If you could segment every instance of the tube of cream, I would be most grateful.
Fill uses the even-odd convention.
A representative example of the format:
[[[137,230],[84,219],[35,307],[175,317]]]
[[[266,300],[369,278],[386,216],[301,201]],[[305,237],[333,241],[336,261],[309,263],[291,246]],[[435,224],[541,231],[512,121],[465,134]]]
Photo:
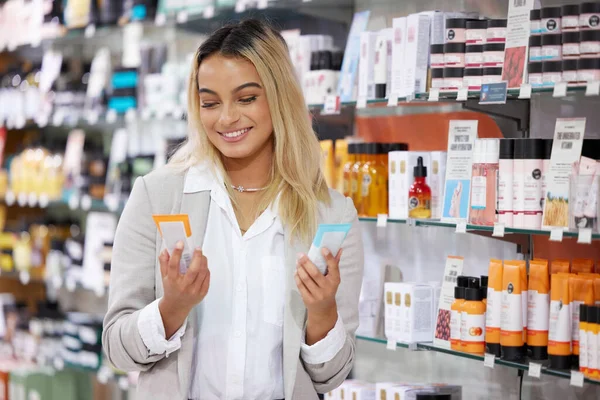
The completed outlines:
[[[517,261],[520,269],[521,285],[522,316],[523,328],[523,336],[524,350],[523,354],[526,354],[527,333],[528,327],[528,279],[526,262],[521,260]]]
[[[532,360],[544,360],[548,358],[548,332],[549,318],[550,296],[550,286],[548,264],[547,260],[538,259],[530,261],[530,268],[528,292],[528,308],[527,343]]]
[[[580,305],[584,304],[586,305],[593,306],[594,302],[593,281],[583,276],[572,275],[569,280],[569,287],[571,299],[572,317],[572,346],[573,358],[572,362],[574,366],[579,366],[580,342],[579,326],[580,314]]]
[[[552,260],[550,271],[551,274],[564,273],[570,273],[570,264],[569,260],[562,259],[558,259],[553,261]]]
[[[503,265],[501,260],[493,259],[490,262],[488,276],[488,286],[486,318],[486,353],[494,354],[499,358],[501,355],[501,328],[502,306],[502,297]]]
[[[308,253],[308,257],[324,276],[327,272],[327,264],[321,252],[322,248],[327,248],[332,254],[335,257],[339,251],[351,227],[351,224],[320,224],[318,228]]]
[[[550,312],[549,335],[548,351],[551,367],[559,369],[569,369],[571,365],[571,356],[572,352],[571,345],[572,329],[570,300],[569,275],[565,274],[553,274],[551,277],[551,297]]]
[[[180,263],[180,273],[184,275],[192,260],[193,252],[193,247],[190,241],[192,234],[188,216],[187,214],[176,214],[172,215],[153,215],[153,219],[162,238],[164,246],[171,255],[176,245],[180,241],[184,243],[184,247]]]
[[[522,284],[520,263],[516,261],[505,261],[503,271],[502,298],[501,323],[501,350],[503,359],[509,361],[519,361],[524,357],[523,350],[524,343],[523,336],[523,321]]]
[[[593,273],[594,271],[594,261],[590,259],[573,259],[572,263],[571,272],[575,274],[584,273]]]
[[[597,229],[597,203],[598,191],[600,179],[600,162],[596,162],[596,166],[594,170],[594,174],[592,178],[592,183],[587,197],[584,202],[584,206],[583,213],[587,223],[587,227],[592,227],[593,229]]]
[[[595,278],[594,281],[594,288],[595,304],[596,306],[600,305],[600,278]]]

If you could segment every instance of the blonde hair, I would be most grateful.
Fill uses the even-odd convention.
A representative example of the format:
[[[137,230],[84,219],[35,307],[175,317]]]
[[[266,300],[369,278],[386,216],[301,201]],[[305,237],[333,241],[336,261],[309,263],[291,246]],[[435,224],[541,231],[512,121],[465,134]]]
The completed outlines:
[[[292,240],[297,238],[309,244],[317,228],[317,217],[319,202],[330,204],[330,195],[321,168],[321,149],[316,135],[313,130],[301,88],[297,80],[286,43],[280,34],[265,24],[256,20],[248,20],[216,30],[199,48],[193,60],[188,87],[188,119],[189,129],[188,138],[170,159],[169,164],[176,167],[188,168],[203,160],[212,160],[212,164],[222,172],[230,198],[234,201],[234,194],[219,151],[209,141],[200,118],[201,111],[197,77],[200,64],[207,57],[213,54],[246,59],[254,65],[262,81],[268,101],[274,133],[274,153],[272,171],[272,182],[257,207],[258,211],[265,209],[279,197],[278,208],[282,222],[292,235]]]

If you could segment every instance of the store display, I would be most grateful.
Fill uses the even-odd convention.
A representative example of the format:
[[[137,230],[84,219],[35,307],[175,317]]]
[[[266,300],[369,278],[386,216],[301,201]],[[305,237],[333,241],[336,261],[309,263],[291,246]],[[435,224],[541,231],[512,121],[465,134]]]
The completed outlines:
[[[590,29],[600,29],[600,2],[585,2],[580,5],[579,27],[581,30]]]

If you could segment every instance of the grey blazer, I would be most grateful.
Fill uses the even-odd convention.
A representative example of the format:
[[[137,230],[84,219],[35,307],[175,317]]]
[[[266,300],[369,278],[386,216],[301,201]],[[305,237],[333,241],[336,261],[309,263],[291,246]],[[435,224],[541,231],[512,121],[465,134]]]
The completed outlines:
[[[198,329],[192,313],[179,350],[167,357],[163,355],[150,355],[138,332],[137,321],[141,309],[163,295],[163,290],[158,258],[162,243],[152,218],[153,214],[185,213],[189,215],[194,247],[202,244],[210,198],[208,191],[183,194],[185,172],[176,171],[169,167],[163,167],[137,180],[119,222],[114,242],[110,280],[108,311],[104,320],[103,343],[105,352],[114,366],[125,371],[140,371],[137,392],[138,399],[171,400],[187,399],[191,378],[190,374],[193,348]],[[315,365],[304,362],[301,357],[300,348],[306,321],[306,309],[294,281],[297,253],[309,251],[307,247],[298,243],[292,244],[286,234],[285,258],[287,274],[287,290],[285,303],[283,348],[285,397],[289,400],[315,400],[318,393],[325,393],[339,386],[347,376],[353,366],[355,351],[355,331],[358,325],[358,302],[363,273],[364,253],[356,211],[352,201],[331,190],[332,203],[328,206],[322,205],[319,210],[319,223],[352,223],[352,227],[343,245],[343,253],[340,264],[341,280],[336,299],[338,308],[348,334],[345,345],[331,361]]]

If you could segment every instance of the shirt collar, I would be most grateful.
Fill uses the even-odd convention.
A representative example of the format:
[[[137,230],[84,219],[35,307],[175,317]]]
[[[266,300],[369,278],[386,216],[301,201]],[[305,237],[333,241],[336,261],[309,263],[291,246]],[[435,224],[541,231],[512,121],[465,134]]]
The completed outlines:
[[[186,174],[183,191],[185,194],[194,193],[202,191],[208,191],[221,184],[218,182],[223,182],[218,171],[214,171],[205,163],[200,163],[189,168]]]

